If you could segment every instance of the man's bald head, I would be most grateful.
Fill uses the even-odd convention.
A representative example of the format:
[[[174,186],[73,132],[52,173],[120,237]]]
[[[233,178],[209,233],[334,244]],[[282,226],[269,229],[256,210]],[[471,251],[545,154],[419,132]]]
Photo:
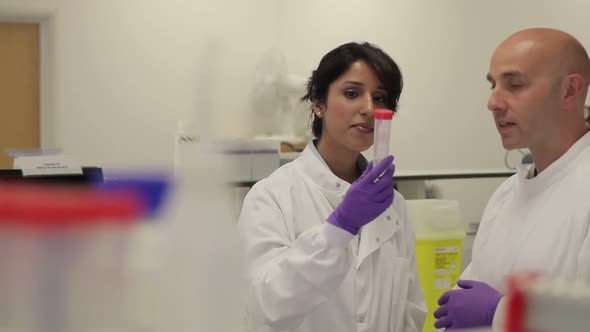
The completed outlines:
[[[487,78],[492,85],[488,108],[493,114],[505,148],[529,148],[535,156],[545,160],[545,166],[552,162],[552,158],[561,154],[587,132],[584,116],[584,102],[586,98],[590,81],[590,61],[587,53],[581,43],[572,36],[562,31],[545,28],[533,28],[516,32],[501,43],[493,54]]]
[[[514,33],[498,46],[496,52],[500,52],[507,49],[517,50],[521,52],[527,52],[532,62],[536,62],[539,65],[546,66],[552,70],[561,77],[572,74],[580,74],[584,79],[586,89],[590,81],[590,60],[585,49],[577,39],[568,33],[559,30],[547,28],[531,28]]]

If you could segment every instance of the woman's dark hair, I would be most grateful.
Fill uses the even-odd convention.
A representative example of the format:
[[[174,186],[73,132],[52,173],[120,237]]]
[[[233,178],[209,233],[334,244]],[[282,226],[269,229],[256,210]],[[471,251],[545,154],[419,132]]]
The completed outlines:
[[[371,67],[383,85],[387,93],[387,97],[386,104],[389,109],[396,111],[403,86],[403,80],[401,72],[395,61],[379,48],[375,45],[368,43],[360,43],[351,42],[342,45],[325,54],[321,60],[317,69],[312,72],[307,84],[307,92],[301,99],[301,101],[318,101],[326,104],[328,92],[330,85],[349,69],[352,64],[360,60],[364,62]],[[320,138],[322,131],[323,123],[321,118],[317,117],[312,110],[313,123],[312,124],[312,133],[316,138]]]

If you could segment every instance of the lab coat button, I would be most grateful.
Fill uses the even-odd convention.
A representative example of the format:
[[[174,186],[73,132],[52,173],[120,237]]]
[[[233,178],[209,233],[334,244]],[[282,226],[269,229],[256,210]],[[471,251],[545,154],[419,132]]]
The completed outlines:
[[[386,216],[386,218],[389,222],[391,219],[391,218],[388,214],[388,216]]]
[[[376,239],[377,244],[378,243],[380,242],[380,238],[378,236]]]
[[[364,323],[365,319],[364,316],[362,316],[359,318],[359,322],[361,323]]]
[[[342,185],[340,183],[336,183],[336,187],[338,188]]]

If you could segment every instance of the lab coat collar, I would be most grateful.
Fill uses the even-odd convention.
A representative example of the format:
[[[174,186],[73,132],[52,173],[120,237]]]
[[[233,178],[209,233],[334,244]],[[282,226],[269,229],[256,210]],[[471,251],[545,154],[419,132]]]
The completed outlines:
[[[334,194],[342,198],[350,186],[351,184],[337,177],[330,169],[319,153],[315,146],[316,140],[309,143],[299,157],[299,161],[304,169],[304,173],[311,178],[314,183],[315,183],[328,193]],[[367,160],[360,154],[356,165],[363,171],[367,165]]]
[[[580,154],[590,147],[590,131],[589,131],[577,141],[559,158],[551,164],[542,172],[536,176],[531,178],[529,176],[531,169],[535,165],[518,165],[518,177],[523,186],[527,190],[531,190],[535,192],[539,192],[547,189],[550,184],[560,179],[562,172],[566,172],[570,170],[569,168],[578,165],[575,161]]]

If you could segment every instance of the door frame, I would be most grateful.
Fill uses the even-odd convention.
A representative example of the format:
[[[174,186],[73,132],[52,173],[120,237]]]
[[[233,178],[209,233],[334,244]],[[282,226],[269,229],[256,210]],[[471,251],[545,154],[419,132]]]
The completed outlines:
[[[39,65],[40,99],[39,110],[40,114],[40,147],[44,148],[61,147],[57,145],[55,127],[56,110],[55,106],[56,100],[55,88],[56,84],[55,69],[55,10],[49,9],[13,8],[15,7],[5,8],[0,4],[0,11],[4,13],[0,17],[0,22],[13,23],[34,23],[39,24],[39,53],[40,61]]]

